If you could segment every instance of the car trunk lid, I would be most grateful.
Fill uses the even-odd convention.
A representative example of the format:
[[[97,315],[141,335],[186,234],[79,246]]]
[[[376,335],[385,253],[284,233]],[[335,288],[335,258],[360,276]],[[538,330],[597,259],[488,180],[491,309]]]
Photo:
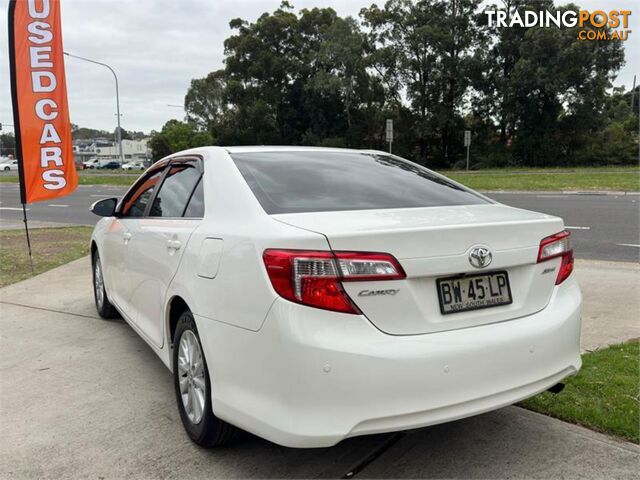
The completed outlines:
[[[555,283],[555,276],[560,260],[556,259],[537,264],[537,256],[540,240],[564,229],[560,218],[497,204],[480,205],[282,214],[271,216],[276,220],[325,235],[334,251],[382,252],[395,255],[408,276],[404,280],[344,282],[344,288],[366,317],[377,327],[386,333],[401,335],[427,333],[468,327],[518,318],[542,310],[549,302]],[[494,307],[446,314],[441,309],[437,286],[438,279],[487,272],[507,272],[513,303]],[[487,248],[492,254],[491,264],[483,268],[476,268],[470,264],[470,251],[477,246]]]

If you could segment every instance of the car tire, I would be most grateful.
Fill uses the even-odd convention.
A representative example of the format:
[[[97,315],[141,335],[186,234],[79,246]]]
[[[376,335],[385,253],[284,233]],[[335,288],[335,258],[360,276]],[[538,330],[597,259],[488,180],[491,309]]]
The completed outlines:
[[[5,172],[10,171],[10,167],[5,167],[4,170]]]
[[[185,431],[193,442],[200,446],[207,447],[214,447],[223,445],[233,440],[238,434],[237,428],[216,417],[212,410],[211,389],[211,384],[206,361],[192,312],[186,311],[179,317],[174,337],[173,356],[173,364],[174,384],[177,404]]]
[[[99,253],[96,251],[93,256],[92,263],[94,299],[97,312],[103,319],[112,319],[118,317],[119,315],[115,307],[111,303],[108,298],[104,282],[104,278]]]

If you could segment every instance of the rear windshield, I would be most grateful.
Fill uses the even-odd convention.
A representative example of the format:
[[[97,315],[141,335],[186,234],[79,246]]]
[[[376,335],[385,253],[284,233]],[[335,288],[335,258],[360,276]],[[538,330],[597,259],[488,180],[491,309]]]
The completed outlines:
[[[482,204],[488,202],[479,195],[456,185],[419,166],[390,155],[349,152],[296,151],[232,153],[232,158],[258,200],[268,214],[331,211],[405,208]]]

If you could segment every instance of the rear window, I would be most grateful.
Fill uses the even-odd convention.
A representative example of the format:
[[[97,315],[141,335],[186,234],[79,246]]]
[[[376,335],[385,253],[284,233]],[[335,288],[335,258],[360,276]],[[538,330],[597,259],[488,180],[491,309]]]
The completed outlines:
[[[231,154],[232,158],[263,208],[269,214],[329,211],[406,208],[480,204],[489,203],[477,194],[456,185],[424,168],[390,155],[348,152],[284,151],[280,152],[256,152]]]

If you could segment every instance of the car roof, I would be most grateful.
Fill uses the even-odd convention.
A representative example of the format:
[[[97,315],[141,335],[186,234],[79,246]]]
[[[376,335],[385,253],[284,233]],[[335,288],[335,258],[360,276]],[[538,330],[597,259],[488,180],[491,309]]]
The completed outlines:
[[[260,146],[229,146],[221,147],[231,154],[235,153],[268,152],[293,151],[307,151],[330,152],[338,152],[369,153],[386,153],[376,150],[364,150],[344,148],[332,147],[302,146],[267,146],[264,145]]]
[[[370,149],[355,149],[332,147],[302,146],[275,146],[262,145],[258,146],[209,146],[197,147],[177,152],[155,162],[154,166],[162,162],[168,162],[175,158],[191,155],[196,155],[208,152],[213,154],[223,151],[231,155],[238,153],[282,152],[293,152],[297,151],[337,153],[377,154],[378,155],[389,155],[389,153],[383,151]]]

